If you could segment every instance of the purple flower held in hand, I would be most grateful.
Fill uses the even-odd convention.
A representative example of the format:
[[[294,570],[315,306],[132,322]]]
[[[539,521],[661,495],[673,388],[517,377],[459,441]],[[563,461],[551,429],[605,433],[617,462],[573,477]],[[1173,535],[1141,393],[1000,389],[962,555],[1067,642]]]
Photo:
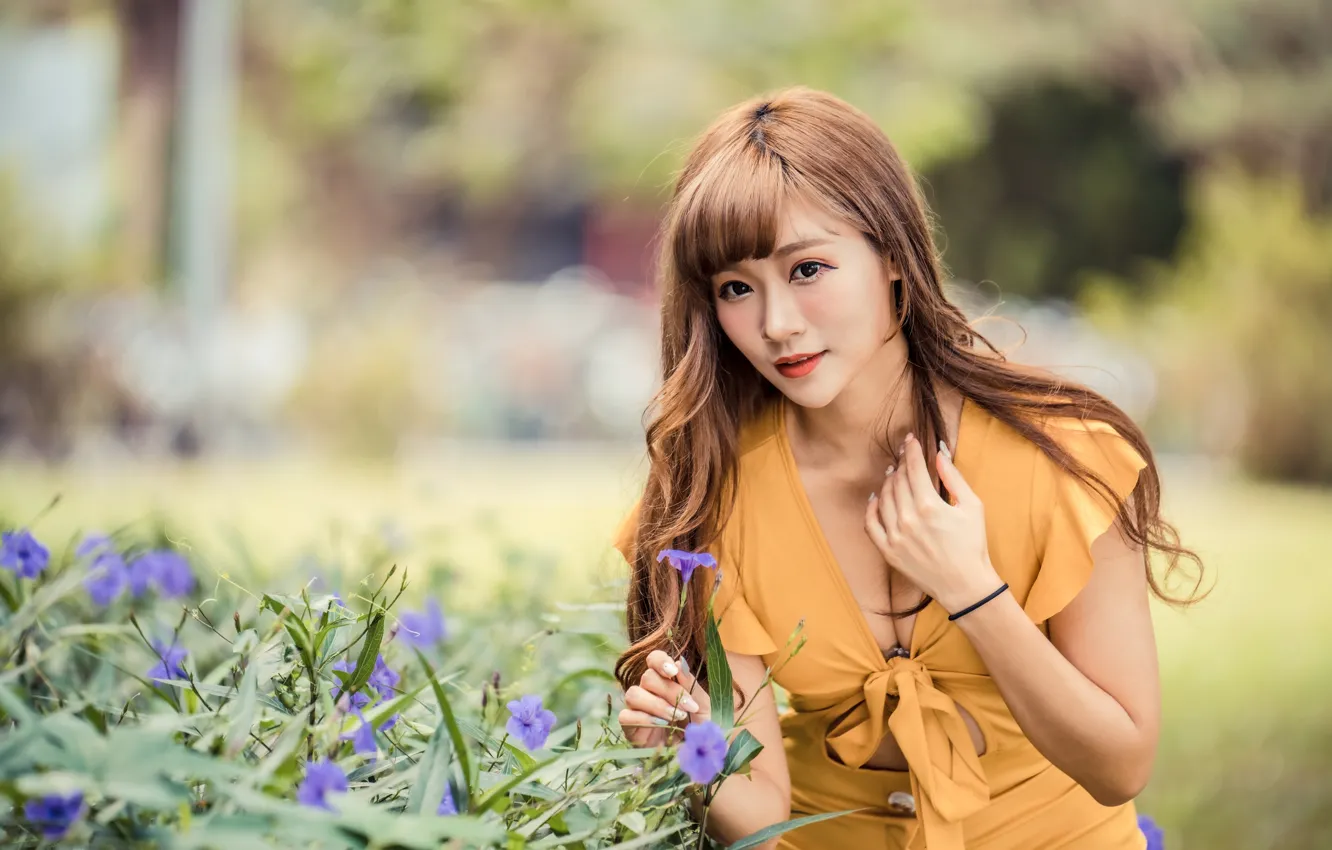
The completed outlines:
[[[306,777],[297,790],[297,801],[302,805],[336,811],[326,797],[331,793],[345,793],[348,789],[347,777],[339,766],[325,758],[317,762],[307,762],[306,766],[307,770]]]
[[[716,568],[716,561],[713,556],[705,552],[697,553],[673,549],[666,549],[658,552],[657,561],[668,560],[670,565],[680,573],[685,584],[689,582],[695,569],[700,566],[711,568]]]
[[[28,800],[24,807],[24,814],[28,821],[38,828],[45,839],[53,841],[62,838],[79,818],[82,812],[84,796],[80,790],[66,795],[54,794]]]
[[[438,601],[432,598],[427,600],[424,612],[405,611],[400,618],[401,627],[398,635],[409,645],[419,648],[426,648],[447,640],[448,632]]]
[[[451,788],[446,786],[440,803],[437,809],[437,815],[446,816],[457,815],[458,811],[453,796]]]
[[[348,697],[352,710],[358,710],[362,709],[370,704],[370,697],[362,689]],[[331,666],[333,670],[347,673],[349,678],[354,673],[356,665],[349,661],[344,660],[336,662]],[[335,680],[330,692],[335,703],[342,697],[342,682]]]
[[[187,655],[187,650],[174,644],[169,646],[160,641],[154,640],[152,646],[158,657],[158,663],[151,668],[146,675],[151,679],[170,679],[179,680],[188,678],[187,674],[182,665]]]
[[[400,679],[399,674],[390,668],[381,653],[377,658],[373,671],[368,679],[368,684],[376,690],[382,696],[388,695],[397,685]]]
[[[49,550],[33,537],[26,528],[15,531],[7,531],[0,534],[0,565],[16,572],[21,578],[35,578],[45,569],[49,561]]]
[[[713,781],[722,770],[728,746],[724,735],[720,727],[711,721],[701,723],[691,723],[686,727],[683,741],[677,753],[677,760],[682,771],[688,775],[692,782],[699,784],[707,784]]]
[[[505,727],[509,734],[519,739],[527,750],[539,750],[544,746],[556,719],[555,713],[543,708],[541,696],[527,695],[506,704],[512,715]]]
[[[1147,840],[1147,850],[1164,850],[1165,845],[1164,832],[1154,821],[1150,816],[1139,814],[1138,819],[1138,825]]]

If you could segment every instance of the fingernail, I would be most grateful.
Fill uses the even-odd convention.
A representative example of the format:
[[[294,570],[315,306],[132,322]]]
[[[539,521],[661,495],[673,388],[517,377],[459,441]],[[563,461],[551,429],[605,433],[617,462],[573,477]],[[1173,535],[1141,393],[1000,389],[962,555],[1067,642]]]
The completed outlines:
[[[895,471],[895,465],[889,465],[886,470],[885,476],[890,475]]]
[[[873,503],[877,497],[877,492],[873,492],[869,495],[868,502]]]
[[[688,712],[697,712],[699,709],[699,705],[693,698],[686,696],[682,701],[682,705]]]
[[[681,656],[679,660],[680,667],[686,674],[690,674],[690,667],[685,657]]]
[[[657,717],[651,717],[651,723],[656,726],[665,727],[670,725],[670,722],[664,719]]]
[[[669,661],[662,665],[663,670],[667,676],[673,677],[677,675],[679,671],[675,664]]]
[[[678,720],[683,720],[688,719],[687,713],[688,709],[677,708],[673,712],[673,716]]]
[[[939,452],[950,458],[951,454],[945,442],[941,439],[939,442]]]

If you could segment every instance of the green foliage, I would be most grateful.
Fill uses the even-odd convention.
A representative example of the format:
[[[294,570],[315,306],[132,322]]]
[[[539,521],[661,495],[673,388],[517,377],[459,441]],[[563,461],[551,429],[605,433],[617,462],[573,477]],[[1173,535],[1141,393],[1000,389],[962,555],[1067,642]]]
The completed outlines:
[[[75,552],[72,540],[34,580],[0,569],[0,799],[0,831],[9,847],[36,847],[41,839],[24,805],[46,796],[82,792],[85,808],[65,838],[91,846],[276,847],[521,847],[714,846],[690,818],[674,748],[636,749],[626,744],[614,719],[615,680],[606,672],[621,644],[619,615],[606,605],[565,606],[558,617],[547,610],[539,570],[515,558],[513,578],[526,592],[505,591],[474,616],[450,611],[448,641],[430,647],[405,647],[397,604],[407,587],[405,570],[380,567],[346,597],[314,590],[315,579],[294,594],[249,591],[193,553],[191,562],[204,589],[183,602],[164,599],[151,590],[123,594],[102,609],[91,602],[83,581],[97,566]],[[505,731],[508,701],[526,693],[541,696],[559,719],[541,749],[530,753]],[[734,734],[720,774],[703,789],[708,801],[723,778],[746,771],[762,745],[742,727]],[[327,792],[328,811],[301,790],[325,759],[347,776],[348,790]],[[129,554],[129,576],[141,567],[132,555],[160,545],[161,529],[134,540],[132,529],[116,533],[115,549]],[[150,671],[173,669],[163,647],[186,649],[183,678]],[[709,660],[716,682],[730,682],[724,653]],[[498,671],[517,667],[526,671],[512,683]],[[446,795],[460,814],[437,814]],[[354,734],[375,728],[372,748]],[[773,835],[801,826],[798,820],[776,826]]]
[[[1152,355],[1160,375],[1162,428],[1176,440],[1222,452],[1236,452],[1246,469],[1260,476],[1314,482],[1332,483],[1332,337],[1326,331],[1332,324],[1332,215],[1311,213],[1301,185],[1290,179],[1260,179],[1233,168],[1217,168],[1202,176],[1191,195],[1191,224],[1176,264],[1147,271],[1151,297],[1144,306],[1123,295],[1117,281],[1103,281],[1088,295],[1088,304],[1109,326],[1134,337]]]

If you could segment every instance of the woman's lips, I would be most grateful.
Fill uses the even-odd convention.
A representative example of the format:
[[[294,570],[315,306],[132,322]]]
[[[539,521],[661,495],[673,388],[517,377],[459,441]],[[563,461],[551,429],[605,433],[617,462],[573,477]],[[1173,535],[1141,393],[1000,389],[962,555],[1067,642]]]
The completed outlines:
[[[799,378],[810,374],[818,365],[826,352],[822,352],[806,359],[790,363],[781,364],[776,366],[779,373],[788,378]]]

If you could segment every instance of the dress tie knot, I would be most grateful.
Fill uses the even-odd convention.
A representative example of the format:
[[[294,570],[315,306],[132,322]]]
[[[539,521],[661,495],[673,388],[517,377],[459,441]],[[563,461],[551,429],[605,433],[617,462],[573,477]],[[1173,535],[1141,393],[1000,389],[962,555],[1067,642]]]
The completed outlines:
[[[892,733],[908,764],[920,827],[910,845],[915,850],[963,850],[961,820],[984,807],[989,802],[989,789],[975,747],[953,700],[935,687],[927,667],[916,658],[894,656],[866,677],[861,690],[830,710],[833,720],[827,734],[827,745],[845,765],[860,768],[871,759],[888,731]],[[895,708],[890,707],[890,697],[898,700]]]

